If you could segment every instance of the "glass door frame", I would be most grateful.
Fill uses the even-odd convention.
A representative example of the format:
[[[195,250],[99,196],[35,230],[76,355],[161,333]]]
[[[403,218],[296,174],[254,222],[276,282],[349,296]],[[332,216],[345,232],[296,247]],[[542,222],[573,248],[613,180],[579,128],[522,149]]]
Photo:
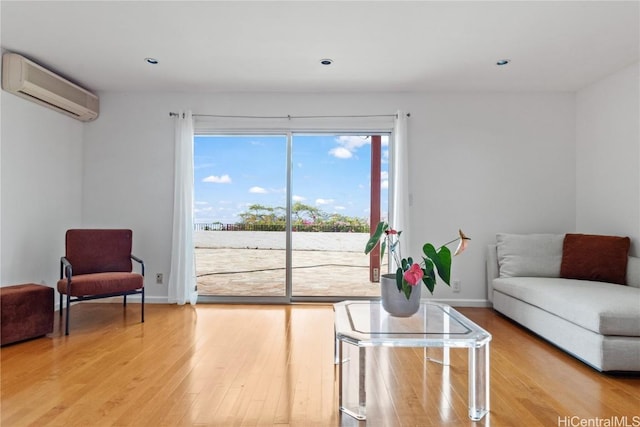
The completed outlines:
[[[342,301],[346,299],[353,300],[374,300],[380,298],[373,296],[293,296],[292,269],[292,205],[293,197],[292,192],[293,166],[292,162],[293,148],[293,135],[388,135],[390,145],[393,140],[393,129],[340,130],[334,129],[310,130],[302,129],[266,129],[253,128],[243,130],[239,129],[227,130],[222,129],[218,130],[196,131],[194,136],[207,135],[252,136],[286,136],[286,195],[285,248],[285,294],[281,296],[205,295],[198,295],[197,303],[219,303],[223,302],[245,304],[287,304],[299,302],[315,303],[330,303]]]

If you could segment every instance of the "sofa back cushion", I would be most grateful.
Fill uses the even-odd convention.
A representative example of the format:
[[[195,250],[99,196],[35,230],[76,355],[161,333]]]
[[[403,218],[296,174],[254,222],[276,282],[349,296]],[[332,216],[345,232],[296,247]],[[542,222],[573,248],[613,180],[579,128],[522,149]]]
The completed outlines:
[[[608,236],[581,234],[567,234],[564,239],[561,268],[561,277],[565,278],[598,281],[619,284],[626,284],[626,274],[630,241],[629,237]]]
[[[564,234],[517,234],[500,233],[496,234],[498,263],[501,277],[560,277],[560,269],[562,257]]]
[[[629,256],[627,264],[627,275],[626,279],[627,281],[627,285],[638,288],[640,288],[640,258]]]

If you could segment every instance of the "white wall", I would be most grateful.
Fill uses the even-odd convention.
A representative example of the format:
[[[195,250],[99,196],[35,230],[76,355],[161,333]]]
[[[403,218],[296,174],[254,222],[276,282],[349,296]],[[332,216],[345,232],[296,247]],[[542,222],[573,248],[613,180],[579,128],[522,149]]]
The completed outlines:
[[[640,68],[636,63],[579,91],[576,96],[576,138],[577,142],[576,159],[577,186],[576,197],[576,224],[578,232],[630,236],[632,241],[631,253],[638,256],[640,247]]]
[[[24,283],[39,283],[54,287],[59,275],[60,257],[64,255],[64,234],[68,228],[81,226],[82,172],[82,144],[83,124],[78,121],[3,91],[1,98],[1,210],[1,259],[0,282],[2,286]]]
[[[175,109],[175,104],[167,101],[163,95],[110,94],[100,94],[101,115],[97,120],[85,125],[83,192],[83,223],[85,227],[129,228],[133,230],[133,253],[145,260],[145,296],[150,301],[167,302],[167,283],[170,266],[173,206],[173,161],[174,121],[168,115],[170,109]],[[155,272],[164,272],[165,285],[155,285]]]
[[[126,226],[134,229],[134,252],[145,259],[149,279],[157,272],[168,274],[170,261],[173,181],[173,121],[167,113],[190,107],[195,113],[265,115],[350,114],[383,114],[402,109],[410,112],[409,131],[411,156],[410,175],[413,196],[412,225],[415,232],[414,242],[426,240],[441,244],[461,227],[474,239],[472,248],[454,263],[453,276],[462,280],[462,292],[456,295],[444,287],[437,289],[436,297],[477,301],[486,299],[484,268],[485,247],[499,231],[524,232],[573,230],[575,226],[575,109],[574,94],[253,94],[101,93],[101,118],[85,126],[84,155],[83,223],[87,226]],[[167,287],[147,279],[147,294],[151,301],[166,301]],[[413,252],[418,253],[421,245],[416,244]]]
[[[145,259],[148,273],[147,292],[151,301],[166,301],[167,286],[153,284],[153,273],[162,272],[168,277],[171,249],[173,173],[173,121],[167,113],[190,107],[196,113],[275,115],[391,113],[401,109],[411,112],[409,123],[412,206],[413,252],[418,254],[422,241],[443,242],[460,226],[473,238],[471,249],[454,262],[453,277],[462,280],[462,293],[454,294],[445,287],[437,287],[436,297],[472,302],[485,299],[484,250],[497,232],[552,232],[573,231],[628,235],[634,240],[632,252],[637,255],[640,238],[640,152],[638,63],[575,93],[294,94],[261,94],[101,93],[101,115],[96,122],[84,124],[6,93],[1,94],[1,263],[0,282],[4,285],[28,281],[53,285],[58,278],[59,256],[64,252],[64,230],[76,226],[124,226],[134,228],[134,252]]]
[[[410,168],[413,198],[412,219],[414,253],[419,253],[422,243],[429,241],[437,244],[452,239],[460,226],[472,240],[469,252],[454,260],[452,276],[461,280],[462,294],[453,294],[447,287],[436,287],[435,296],[439,298],[458,298],[476,300],[486,298],[484,264],[486,245],[495,241],[496,232],[530,233],[571,231],[575,226],[575,177],[574,160],[575,142],[574,95],[569,93],[525,94],[506,94],[426,94],[419,102],[424,111],[412,121],[413,129]]]

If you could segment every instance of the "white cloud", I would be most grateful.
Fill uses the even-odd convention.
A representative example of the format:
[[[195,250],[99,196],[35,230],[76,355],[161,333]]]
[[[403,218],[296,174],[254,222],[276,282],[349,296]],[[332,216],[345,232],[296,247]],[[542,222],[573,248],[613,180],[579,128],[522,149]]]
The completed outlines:
[[[358,136],[354,135],[344,135],[337,138],[336,142],[350,151],[354,151],[363,146],[371,143],[369,137]]]
[[[353,156],[352,152],[347,149],[348,148],[340,147],[335,147],[329,151],[329,154],[337,158],[346,159],[350,158]]]
[[[336,138],[335,141],[338,145],[338,146],[330,150],[329,154],[337,158],[344,159],[351,158],[358,148],[370,143],[370,138],[361,136],[351,135],[344,135]]]
[[[267,190],[263,188],[258,186],[253,186],[255,187],[251,187],[249,190],[250,193],[259,194],[267,194],[268,192]]]
[[[292,198],[292,200],[297,202],[298,201],[302,201],[306,200],[306,198],[302,196],[293,195]]]
[[[194,208],[194,213],[204,213],[213,211],[213,207],[207,207],[203,208]]]
[[[388,171],[381,171],[381,189],[388,189],[389,187],[389,175]]]
[[[334,206],[334,209],[337,210],[344,210],[347,208],[343,206]]]
[[[210,204],[206,201],[195,201],[194,204],[197,205],[207,205]]]
[[[318,198],[320,199],[316,199],[315,203],[317,204],[315,205],[324,205],[331,204],[335,201],[332,199],[326,199]]]
[[[339,145],[338,146],[330,150],[329,154],[337,158],[346,159],[353,157],[359,148],[371,144],[371,139],[369,136],[353,135],[343,135],[335,138],[335,142]],[[388,146],[389,142],[389,138],[388,135],[381,135],[381,142],[382,146]]]
[[[207,177],[202,180],[202,182],[215,183],[221,183],[225,184],[227,183],[231,183],[232,181],[229,175],[227,174],[220,176],[216,176],[212,175]]]

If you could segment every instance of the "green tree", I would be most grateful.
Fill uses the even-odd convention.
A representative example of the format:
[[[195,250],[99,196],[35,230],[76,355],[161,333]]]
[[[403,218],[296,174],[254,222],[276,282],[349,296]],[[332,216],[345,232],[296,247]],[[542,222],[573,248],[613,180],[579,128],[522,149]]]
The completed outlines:
[[[300,202],[295,202],[292,207],[292,211],[293,221],[296,224],[301,224],[306,221],[314,223],[322,222],[323,219],[326,218],[326,214],[316,207],[304,204]]]
[[[335,213],[329,214],[316,207],[299,202],[295,202],[292,206],[292,223],[296,230],[301,231],[332,231],[355,232],[365,232],[369,231],[369,226],[365,218],[351,217]],[[241,220],[237,225],[249,226],[253,229],[268,230],[284,230],[286,222],[286,209],[282,207],[273,207],[256,204],[249,205],[247,211],[239,214]]]

